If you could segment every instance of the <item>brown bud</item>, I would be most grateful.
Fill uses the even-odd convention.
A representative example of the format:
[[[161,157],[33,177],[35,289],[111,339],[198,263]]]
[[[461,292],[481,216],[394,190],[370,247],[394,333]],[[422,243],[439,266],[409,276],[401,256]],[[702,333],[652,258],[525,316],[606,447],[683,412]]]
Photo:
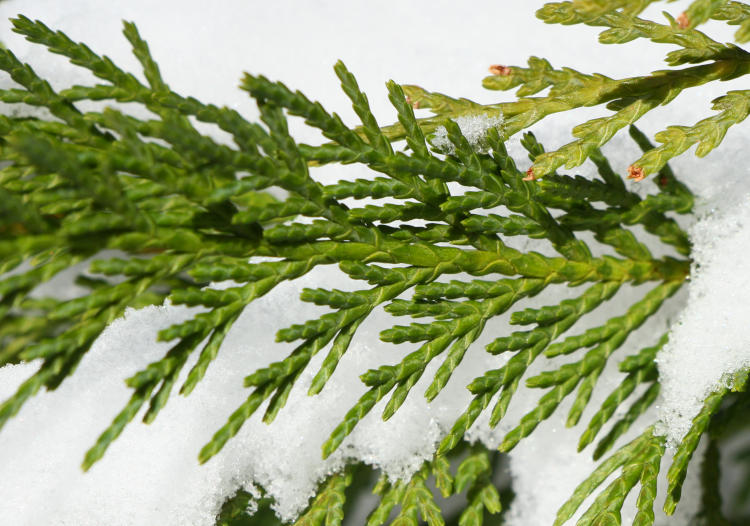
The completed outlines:
[[[496,64],[489,66],[489,72],[494,75],[503,76],[507,76],[511,74],[511,67]]]
[[[521,180],[526,181],[531,181],[536,180],[536,178],[533,172],[533,167],[530,167],[526,172],[526,176]]]
[[[408,95],[405,97],[405,101],[415,109],[419,109],[420,105],[419,101],[413,101]]]
[[[681,29],[685,29],[689,27],[690,23],[686,12],[683,12],[678,16],[676,20],[678,24]]]
[[[643,180],[645,176],[643,169],[640,166],[632,165],[628,167],[628,178],[633,180],[637,182]]]

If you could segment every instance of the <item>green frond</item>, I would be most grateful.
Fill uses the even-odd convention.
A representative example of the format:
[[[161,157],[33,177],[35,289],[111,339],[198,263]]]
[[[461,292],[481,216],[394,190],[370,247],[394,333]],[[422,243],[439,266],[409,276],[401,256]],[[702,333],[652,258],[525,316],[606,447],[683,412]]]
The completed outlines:
[[[376,150],[386,155],[392,154],[392,149],[389,141],[383,134],[378,124],[370,110],[369,103],[365,94],[361,92],[355,79],[343,63],[339,60],[334,67],[334,70],[341,81],[341,85],[343,90],[352,101],[354,111],[362,121],[364,134],[367,138],[369,144]]]
[[[719,448],[715,440],[709,440],[701,464],[701,474],[702,496],[701,508],[695,517],[699,520],[705,521],[705,523],[717,526],[730,526],[731,522],[725,517],[722,511],[722,498],[719,486],[721,480],[720,455]]]
[[[592,286],[576,301],[572,304],[576,310],[565,318],[550,325],[540,325],[535,331],[518,332],[508,337],[502,337],[497,339],[486,348],[489,352],[494,353],[514,350],[518,351],[502,368],[488,371],[482,376],[476,379],[467,387],[475,396],[468,408],[457,420],[449,433],[442,441],[438,449],[439,453],[444,453],[452,449],[480,414],[489,404],[498,391],[503,390],[492,414],[490,424],[495,426],[504,415],[511,397],[515,392],[521,377],[529,366],[554,338],[574,324],[579,318],[611,297],[619,289],[619,282],[610,282],[603,284],[599,283]]]
[[[497,74],[484,78],[482,83],[485,88],[492,90],[509,90],[520,86],[516,93],[520,97],[529,97],[550,87],[550,96],[561,96],[582,88],[589,89],[606,85],[612,79],[598,74],[587,75],[568,68],[556,71],[546,59],[531,56],[528,61],[528,68],[513,66],[504,66],[504,69]],[[524,106],[511,104],[500,105],[504,115],[509,116],[515,115]]]
[[[343,473],[339,473],[331,476],[318,492],[309,509],[294,522],[294,526],[340,526],[344,517],[344,513],[343,506],[346,500],[344,492],[352,482],[353,473],[351,468],[346,468]]]
[[[419,522],[419,518],[430,526],[443,526],[445,523],[440,509],[435,502],[431,491],[426,487],[425,482],[426,474],[418,473],[411,478],[411,480],[405,489],[401,504],[401,510],[391,524],[401,526],[418,526]]]
[[[713,79],[728,79],[746,72],[748,55],[745,51],[732,45],[719,44],[697,30],[680,28],[674,20],[665,26],[632,16],[642,8],[627,2],[631,9],[617,10],[620,3],[582,2],[547,3],[537,14],[547,23],[584,24],[609,27],[601,36],[602,43],[624,42],[641,37],[658,42],[679,45],[680,49],[669,53],[667,60],[670,65],[714,61],[710,64],[679,70],[658,71],[649,76],[618,80],[599,75],[586,75],[570,69],[556,70],[545,60],[534,57],[529,62],[529,68],[505,66],[483,81],[486,88],[493,89],[510,89],[519,85],[519,101],[498,105],[506,118],[504,133],[509,136],[553,113],[583,106],[592,106],[605,103],[616,112],[612,116],[595,119],[575,128],[573,134],[577,140],[555,151],[543,154],[535,159],[529,173],[538,178],[551,174],[560,166],[575,167],[588,158],[594,150],[609,141],[620,128],[633,123],[658,105],[667,103],[683,90]],[[708,2],[694,2],[695,9],[719,12],[731,3],[710,2],[711,6],[697,6]],[[552,88],[547,96],[534,98],[530,96],[548,87]]]
[[[598,442],[592,457],[597,460],[603,456],[608,450],[612,448],[617,439],[625,433],[630,428],[631,424],[651,406],[657,399],[660,389],[660,384],[656,381],[633,403],[623,417],[618,420],[612,427],[610,431]]]
[[[141,37],[135,25],[131,22],[123,21],[124,26],[123,33],[132,46],[134,54],[141,64],[146,78],[151,88],[157,91],[168,91],[169,87],[164,81],[159,70],[158,66],[151,55],[147,44]]]
[[[574,347],[597,345],[585,353],[581,360],[565,365],[554,371],[544,372],[527,380],[527,387],[553,387],[540,399],[538,407],[522,417],[519,425],[507,434],[500,447],[501,451],[509,451],[524,437],[531,433],[541,421],[549,417],[565,397],[580,384],[582,394],[575,400],[566,424],[570,426],[576,424],[589,398],[594,385],[609,356],[622,345],[629,334],[636,329],[657,309],[661,306],[662,302],[677,291],[679,284],[667,283],[652,290],[640,301],[635,303],[624,316],[612,318],[607,324],[613,323],[608,330],[604,327],[588,331],[584,334],[597,334],[597,338],[586,340],[582,346],[576,337],[568,338],[563,345],[566,352]],[[552,355],[560,354],[557,348]]]
[[[721,11],[729,3],[728,0],[694,0],[686,10],[684,15],[688,23],[687,27],[692,28],[703,23],[716,16],[718,11]]]
[[[665,334],[656,346],[643,348],[638,354],[626,357],[620,364],[620,370],[629,373],[604,401],[600,409],[591,419],[578,444],[578,450],[580,451],[593,441],[605,423],[612,417],[619,407],[634,391],[642,383],[649,382],[653,386],[658,378],[656,366],[654,361],[656,354],[667,341]]]
[[[393,509],[397,505],[402,501],[405,490],[406,482],[400,480],[392,484],[387,482],[386,478],[383,476],[373,492],[380,495],[381,499],[378,505],[368,517],[367,526],[380,526],[385,524]]]
[[[730,387],[724,387],[706,397],[703,406],[698,414],[693,419],[691,427],[681,440],[674,455],[673,461],[667,473],[667,479],[668,483],[667,496],[664,506],[665,513],[669,515],[673,514],[680,499],[682,486],[686,476],[689,462],[693,455],[703,434],[708,428],[711,417],[718,409],[725,396],[731,391],[741,391],[745,389],[748,377],[748,371],[740,371],[734,375]]]
[[[655,138],[661,145],[647,152],[633,164],[634,168],[639,170],[643,177],[658,172],[672,158],[684,152],[697,143],[696,156],[703,157],[720,144],[730,127],[744,120],[750,113],[750,92],[743,90],[729,92],[724,96],[713,100],[713,109],[722,112],[718,115],[701,120],[692,127],[680,126],[670,126],[664,131],[657,133]]]
[[[480,450],[469,455],[458,467],[455,479],[455,492],[461,492],[467,489],[467,496],[468,504],[459,517],[459,526],[481,526],[483,523],[485,510],[492,515],[501,512],[502,506],[499,493],[491,480],[492,469],[490,465],[489,456],[486,452]]]
[[[226,335],[229,331],[241,313],[239,310],[228,317],[226,321],[215,328],[209,337],[208,341],[201,351],[198,360],[188,373],[188,375],[180,389],[180,394],[186,395],[190,394],[195,387],[205,375],[208,368],[217,355]]]
[[[570,169],[580,165],[591,156],[592,152],[606,143],[621,129],[635,122],[648,112],[659,105],[661,101],[656,98],[651,99],[637,99],[609,117],[595,119],[582,124],[573,129],[572,133],[578,140],[568,144],[553,152],[545,153],[535,158],[533,170],[535,175],[539,177],[552,173],[561,166]]]
[[[438,93],[430,92],[418,86],[410,85],[400,85],[408,101],[414,109],[430,109],[434,114],[444,116],[456,116],[471,113],[482,113],[485,109],[483,106],[464,98],[456,99],[446,95]]]
[[[586,498],[593,494],[610,475],[621,469],[621,474],[600,493],[579,520],[578,524],[604,524],[621,525],[620,513],[625,499],[637,483],[641,483],[641,490],[638,499],[638,512],[633,523],[644,526],[653,524],[653,505],[655,494],[656,481],[662,456],[665,448],[663,437],[653,436],[653,428],[648,428],[644,433],[622,448],[607,460],[600,464],[592,474],[576,488],[572,496],[558,511],[554,526],[561,526],[576,512]]]
[[[346,437],[351,433],[358,422],[371,411],[375,404],[393,389],[396,384],[396,379],[387,380],[366,392],[346,414],[343,420],[333,431],[322,447],[322,453],[324,458],[328,457],[336,450]]]
[[[136,389],[126,405],[115,418],[112,423],[100,436],[97,440],[96,444],[86,452],[82,465],[83,470],[88,470],[97,461],[103,456],[109,446],[122,432],[124,428],[135,416],[141,408],[153,391],[154,387],[154,383],[146,383],[143,388]]]
[[[582,24],[609,28],[600,34],[599,41],[604,44],[624,43],[639,38],[646,38],[658,43],[676,44],[684,49],[668,53],[667,62],[672,66],[687,63],[695,63],[710,60],[720,60],[745,55],[744,51],[735,47],[721,44],[692,28],[707,19],[722,4],[727,3],[722,0],[697,0],[690,6],[685,14],[688,24],[677,23],[667,15],[669,25],[658,24],[609,7],[598,9],[587,9],[578,2],[563,2],[549,3],[537,11],[537,17],[548,23],[573,24]]]
[[[735,40],[739,43],[745,43],[750,41],[750,6],[744,3],[735,1],[724,2],[711,11],[711,17],[717,20],[727,21],[728,24],[740,26],[735,35]]]
[[[592,15],[600,15],[617,10],[622,10],[625,14],[634,15],[638,14],[651,4],[659,0],[572,0],[577,9],[588,13]]]
[[[608,340],[620,332],[627,333],[631,332],[641,325],[649,315],[659,308],[663,301],[679,290],[679,283],[666,283],[650,291],[639,301],[633,304],[625,315],[611,318],[604,325],[589,329],[579,335],[568,337],[561,342],[551,345],[545,352],[545,356],[552,357],[564,354],[569,354],[581,348],[600,344]],[[545,372],[537,378],[536,386],[547,386]]]
[[[420,157],[429,158],[430,154],[428,150],[425,137],[416,120],[413,110],[413,106],[414,102],[410,103],[401,86],[392,81],[388,81],[387,86],[389,94],[389,100],[396,109],[398,113],[398,118],[405,131],[407,144],[414,154]],[[442,187],[443,194],[446,190]]]
[[[454,479],[450,471],[450,462],[443,456],[435,456],[431,464],[432,470],[435,480],[435,485],[443,497],[447,498],[454,493]]]
[[[449,457],[435,456],[409,477],[402,480],[391,481],[383,474],[371,490],[379,501],[366,520],[369,526],[385,525],[391,517],[389,524],[423,524],[434,525],[451,524],[482,525],[486,516],[500,513],[502,506],[500,494],[491,480],[497,469],[496,456],[481,445],[470,446],[469,455],[453,455]],[[327,502],[333,504],[332,512],[336,513],[347,495],[343,494],[347,484],[351,489],[351,478],[357,475],[357,465],[331,477],[321,485],[321,489],[306,511],[295,524],[306,524],[314,516],[320,525],[327,516],[324,512]],[[463,493],[469,505],[459,513],[448,515],[438,506],[435,493],[428,479],[434,479],[436,487],[444,499]],[[462,444],[462,451],[466,450],[466,444]]]

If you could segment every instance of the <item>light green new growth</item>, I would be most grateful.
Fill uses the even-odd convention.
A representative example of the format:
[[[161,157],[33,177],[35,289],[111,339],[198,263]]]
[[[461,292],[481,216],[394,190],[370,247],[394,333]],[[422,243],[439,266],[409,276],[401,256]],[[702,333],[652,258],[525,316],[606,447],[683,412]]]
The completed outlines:
[[[660,386],[655,357],[668,335],[628,357],[613,357],[683,284],[690,273],[690,241],[673,216],[691,212],[693,197],[666,163],[697,143],[696,155],[707,155],[750,111],[750,91],[732,91],[714,101],[715,114],[691,126],[670,126],[655,136],[656,147],[633,125],[656,106],[670,103],[682,90],[750,73],[750,54],[734,44],[720,44],[695,28],[711,18],[738,25],[737,42],[750,41],[750,5],[731,1],[694,1],[685,13],[662,24],[637,17],[653,0],[550,2],[536,13],[544,22],[604,27],[599,40],[608,45],[642,38],[679,47],[667,54],[668,69],[624,80],[552,67],[546,59],[531,57],[527,67],[493,65],[483,86],[495,90],[517,89],[517,101],[485,105],[389,81],[386,94],[399,115],[397,124],[378,124],[353,74],[340,62],[333,68],[360,122],[354,127],[300,92],[261,76],[245,75],[240,86],[257,102],[262,122],[250,122],[235,111],[175,93],[163,79],[135,25],[125,22],[124,33],[143,69],[147,84],[68,36],[22,16],[13,20],[14,31],[92,72],[101,83],[56,91],[9,50],[0,49],[0,66],[19,87],[0,90],[0,101],[46,108],[55,118],[0,116],[0,365],[38,360],[40,366],[0,408],[0,428],[41,388],[54,389],[69,377],[105,327],[128,309],[164,303],[204,307],[204,312],[158,333],[171,347],[163,357],[125,380],[133,395],[83,458],[83,469],[90,469],[144,407],[144,423],[152,423],[175,390],[186,397],[201,382],[244,307],[285,281],[297,279],[319,265],[334,265],[362,286],[356,291],[304,288],[300,300],[331,308],[321,317],[278,330],[277,340],[297,344],[288,356],[246,375],[247,397],[196,456],[207,463],[265,403],[262,419],[271,424],[316,352],[326,353],[308,391],[312,397],[325,388],[364,320],[380,306],[393,316],[414,318],[383,331],[379,338],[405,349],[401,359],[361,373],[367,389],[322,446],[322,456],[330,456],[380,400],[386,400],[382,418],[391,418],[409,396],[438,397],[489,322],[508,311],[517,330],[497,335],[485,350],[510,356],[502,367],[485,371],[467,386],[474,397],[440,443],[434,457],[408,480],[380,480],[373,489],[380,500],[366,524],[478,526],[513,500],[509,491],[499,491],[494,477],[503,455],[465,442],[466,432],[486,409],[493,428],[504,418],[515,395],[526,389],[547,389],[534,408],[505,436],[499,451],[509,452],[572,395],[567,426],[578,425],[609,359],[617,359],[623,377],[582,429],[579,451],[598,439],[594,459],[619,446],[576,490],[558,512],[555,526],[570,520],[588,496],[596,495],[578,525],[620,525],[624,498],[639,485],[635,525],[653,525],[657,478],[666,443],[651,424],[624,447],[617,442],[656,401]],[[712,437],[703,462],[703,516],[721,525],[717,444],[746,421],[745,371],[728,387],[711,394],[678,448],[668,473],[666,513],[674,512],[691,459],[704,433]],[[547,152],[530,131],[521,136],[532,165],[521,169],[505,150],[507,140],[553,113],[600,104],[612,112],[574,127],[572,142]],[[329,475],[296,523],[301,526],[338,526],[365,479],[360,465]],[[600,149],[625,127],[644,152],[626,174],[637,181],[654,174],[655,192],[644,197],[624,184]],[[29,294],[40,284],[80,262],[88,262],[88,273],[77,280],[91,292],[77,299],[33,298]],[[484,137],[489,153],[475,152],[454,118],[483,114],[504,119]],[[370,177],[323,185],[313,175],[316,167],[331,163],[362,164],[377,173]],[[112,107],[83,112],[76,103],[95,100],[135,103],[149,109],[154,118],[139,119]],[[241,492],[225,504],[217,525],[245,524],[250,496]],[[288,129],[288,116],[300,117],[329,141],[317,146],[295,142]],[[576,288],[576,297],[541,307],[528,307],[527,299],[562,285]],[[194,127],[191,118],[216,126],[232,137],[233,145],[220,144]],[[465,502],[454,517],[445,517],[431,481],[444,498],[463,493]],[[566,364],[527,378],[532,362],[574,354]],[[546,253],[518,250],[505,243],[513,235],[537,239]],[[432,133],[442,125],[455,151],[445,156],[431,146]],[[623,287],[644,284],[642,296],[628,306],[615,298]],[[588,161],[597,165],[598,178],[561,174]],[[654,257],[641,232],[660,240],[673,256]],[[432,362],[438,365],[425,393],[411,392]],[[579,327],[595,309],[607,309],[607,322]],[[275,522],[262,498],[257,517],[264,525]],[[193,355],[196,359],[183,384],[176,381]],[[222,290],[207,288],[213,282],[233,280],[234,285]],[[433,116],[417,119],[413,108],[429,109]],[[265,190],[279,188],[287,197],[277,199]],[[464,190],[452,194],[447,183],[460,183]],[[119,256],[104,258],[101,251],[119,251]],[[357,205],[365,197],[376,204]]]

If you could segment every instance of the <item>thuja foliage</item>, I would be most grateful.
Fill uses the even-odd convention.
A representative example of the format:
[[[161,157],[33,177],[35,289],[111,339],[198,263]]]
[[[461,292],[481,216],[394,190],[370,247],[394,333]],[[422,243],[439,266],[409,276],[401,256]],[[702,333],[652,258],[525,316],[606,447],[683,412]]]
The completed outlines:
[[[392,315],[418,320],[383,331],[380,338],[403,348],[403,359],[362,373],[367,389],[321,447],[328,457],[381,400],[386,400],[382,417],[390,419],[409,396],[437,397],[490,320],[508,311],[518,330],[500,335],[485,347],[488,353],[510,355],[502,367],[486,371],[467,386],[474,398],[440,443],[434,457],[408,480],[376,482],[373,490],[380,500],[367,523],[481,525],[508,504],[493,480],[499,460],[571,397],[567,425],[578,425],[610,356],[683,285],[690,272],[690,241],[673,216],[690,212],[694,198],[666,163],[695,144],[701,156],[720,144],[728,128],[750,114],[750,91],[731,91],[713,102],[718,113],[690,126],[670,126],[656,135],[656,147],[633,124],[645,114],[689,88],[750,73],[750,55],[739,46],[715,42],[695,27],[712,18],[738,26],[737,42],[750,41],[750,6],[735,1],[696,0],[685,13],[662,24],[637,17],[653,0],[578,0],[546,4],[537,14],[544,22],[602,26],[601,43],[620,43],[640,38],[678,46],[666,56],[669,69],[623,80],[554,67],[542,58],[531,58],[527,67],[494,65],[483,86],[496,90],[517,89],[517,101],[484,105],[389,81],[386,92],[398,115],[398,124],[380,126],[351,72],[340,62],[333,68],[361,123],[352,126],[303,94],[262,76],[245,74],[240,86],[257,102],[262,122],[251,122],[235,111],[175,93],[167,84],[134,25],[127,22],[123,31],[142,67],[147,84],[63,33],[21,16],[12,21],[15,31],[95,74],[100,83],[56,91],[9,50],[0,49],[0,67],[19,87],[0,90],[0,100],[45,108],[47,117],[0,115],[0,364],[36,361],[40,366],[0,408],[0,427],[42,388],[54,389],[67,379],[107,325],[129,308],[170,303],[204,308],[201,313],[159,332],[159,339],[173,344],[165,356],[126,380],[133,396],[83,458],[83,469],[91,467],[142,409],[144,422],[151,423],[175,391],[188,396],[211,366],[233,324],[250,302],[322,265],[338,265],[342,273],[362,284],[358,290],[303,289],[300,300],[331,308],[319,318],[278,330],[277,340],[298,344],[288,356],[245,377],[248,396],[197,455],[206,463],[254,416],[271,423],[316,352],[326,353],[308,391],[313,396],[325,387],[361,324],[379,305]],[[578,524],[620,524],[624,499],[638,486],[636,525],[653,525],[657,477],[666,444],[650,422],[639,422],[644,432],[617,450],[618,441],[657,399],[660,383],[654,357],[668,339],[661,334],[649,346],[617,359],[624,377],[582,429],[579,450],[592,445],[594,459],[605,458],[560,509],[554,525],[566,523],[590,494],[595,497]],[[746,373],[739,373],[735,381],[708,397],[668,468],[665,512],[675,511],[689,464],[701,436],[711,436],[703,463],[704,504],[701,518],[708,524],[725,524],[718,487],[718,443],[744,425]],[[574,141],[549,152],[527,131],[521,139],[532,163],[519,168],[504,143],[549,114],[599,104],[610,112],[573,129]],[[347,499],[363,481],[365,467],[353,465],[325,480],[297,524],[334,526],[344,519]],[[536,406],[506,435],[498,453],[464,441],[466,431],[486,411],[493,427],[501,421],[522,383],[543,393]],[[642,198],[611,167],[600,148],[624,127],[644,152],[628,169],[630,179],[653,178],[655,191]],[[77,279],[90,293],[68,301],[31,295],[36,287],[64,270],[87,260],[88,272]],[[216,524],[274,523],[263,502],[254,519],[246,511],[249,495],[241,493],[225,505]],[[332,163],[366,165],[373,177],[321,185],[312,175],[317,167]],[[468,141],[454,118],[479,114],[503,117],[502,124],[488,129],[480,147]],[[544,307],[528,307],[527,299],[561,283],[576,288],[578,296]],[[328,140],[319,146],[299,143],[289,134],[288,117],[300,117]],[[154,117],[140,119],[113,107],[83,112],[78,102],[115,101],[144,105]],[[555,255],[511,248],[513,236],[544,240]],[[566,354],[574,359],[534,376],[525,375],[533,362]],[[432,487],[444,496],[466,494],[459,511],[445,518]],[[616,314],[604,323],[581,331],[574,326],[597,308]],[[197,131],[195,120],[217,126],[234,139],[230,146]],[[631,284],[644,285],[642,297],[628,306],[617,301],[618,290]],[[595,180],[557,172],[594,162],[600,175]],[[411,392],[432,361],[440,363],[425,393]],[[658,239],[672,256],[654,256],[641,237]],[[440,126],[450,145],[439,145],[432,136]],[[207,287],[214,281],[234,281],[222,291]],[[432,117],[416,119],[416,107],[430,109]],[[194,362],[182,384],[177,381],[192,356]],[[270,188],[285,190],[285,198],[273,198]],[[365,197],[377,204],[358,205]]]

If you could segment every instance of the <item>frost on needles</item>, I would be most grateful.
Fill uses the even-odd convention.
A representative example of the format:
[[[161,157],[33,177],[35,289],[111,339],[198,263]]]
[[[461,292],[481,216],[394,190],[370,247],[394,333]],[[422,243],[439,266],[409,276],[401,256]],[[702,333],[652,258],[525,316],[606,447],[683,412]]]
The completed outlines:
[[[750,91],[731,91],[713,103],[719,113],[690,126],[671,126],[656,136],[656,147],[633,123],[688,88],[749,72],[750,55],[736,45],[715,42],[694,27],[711,18],[739,25],[738,42],[748,39],[750,7],[738,2],[695,1],[683,15],[663,25],[636,17],[651,1],[582,1],[549,3],[537,13],[545,22],[601,26],[603,44],[643,38],[680,47],[666,56],[670,69],[624,80],[552,67],[545,59],[531,58],[528,67],[493,66],[483,85],[492,90],[518,88],[517,101],[485,105],[390,82],[386,89],[399,123],[381,128],[351,72],[340,62],[333,68],[361,123],[354,128],[300,92],[259,75],[244,75],[241,86],[258,104],[262,122],[250,122],[234,110],[205,103],[170,90],[133,23],[123,30],[142,66],[145,83],[88,47],[23,16],[13,19],[14,31],[92,72],[101,82],[56,91],[9,50],[0,49],[0,66],[18,86],[0,90],[0,101],[47,110],[0,116],[0,358],[7,378],[20,378],[0,407],[0,426],[11,427],[41,389],[84,388],[94,377],[86,359],[105,341],[123,341],[122,324],[138,317],[158,324],[159,356],[124,377],[131,394],[80,460],[93,477],[103,456],[115,455],[118,438],[136,416],[156,427],[173,406],[190,407],[173,394],[202,396],[201,387],[213,381],[215,398],[228,392],[222,377],[247,366],[247,341],[238,344],[233,328],[254,326],[242,315],[261,303],[266,322],[289,318],[290,305],[273,307],[272,295],[299,279],[311,319],[275,328],[279,349],[265,349],[261,366],[243,371],[245,393],[193,452],[212,474],[211,485],[173,524],[241,524],[254,512],[258,520],[276,522],[267,507],[299,525],[337,525],[371,478],[370,465],[383,470],[373,489],[379,500],[366,523],[479,525],[509,508],[504,519],[520,525],[534,504],[496,480],[506,458],[533,438],[538,427],[565,410],[566,426],[582,426],[577,449],[591,449],[598,463],[570,489],[554,520],[556,526],[578,518],[578,524],[654,524],[657,495],[668,515],[674,513],[701,437],[705,436],[697,513],[710,524],[723,524],[719,486],[719,441],[745,427],[747,360],[740,337],[731,357],[704,378],[691,407],[654,409],[662,388],[679,382],[669,360],[684,364],[681,331],[641,334],[690,276],[694,252],[707,267],[696,271],[695,284],[711,272],[701,235],[688,236],[674,216],[692,211],[694,197],[666,163],[692,146],[704,156],[750,113]],[[241,433],[259,420],[292,432],[299,408],[319,412],[307,425],[326,435],[314,447],[329,461],[300,466],[305,485],[290,497],[291,482],[279,485],[242,452],[254,442]],[[505,147],[510,138],[552,113],[605,103],[611,113],[575,127],[573,142],[549,152],[527,131],[521,140],[532,165],[520,168]],[[644,154],[627,169],[631,180],[653,179],[653,193],[635,192],[610,165],[600,148],[625,127]],[[331,163],[363,165],[371,176],[323,185],[314,172]],[[69,299],[40,294],[38,286],[72,270],[85,293]],[[412,428],[407,438],[374,420],[415,420],[415,408],[429,412],[429,433]],[[320,145],[300,144],[289,133],[288,118],[299,117],[326,138]],[[100,523],[107,512],[74,505],[63,510],[47,508],[50,518],[67,512],[79,524]],[[388,314],[376,354],[353,341]],[[596,179],[558,173],[587,161],[597,166]],[[195,120],[217,127],[233,139],[227,145],[197,130]],[[117,103],[145,106],[152,116],[138,119]],[[441,507],[442,497],[463,494],[459,507]],[[83,111],[78,102],[108,101],[104,109]],[[683,323],[700,316],[700,304],[684,312]],[[372,365],[347,361],[356,348]],[[341,411],[335,409],[355,391],[360,397]],[[416,119],[415,107],[432,110],[432,117]],[[359,375],[361,386],[346,382],[347,370]],[[272,455],[275,444],[270,440],[257,456]],[[120,368],[111,361],[98,375]],[[674,426],[670,411],[684,410]],[[468,354],[482,343],[487,353]]]

